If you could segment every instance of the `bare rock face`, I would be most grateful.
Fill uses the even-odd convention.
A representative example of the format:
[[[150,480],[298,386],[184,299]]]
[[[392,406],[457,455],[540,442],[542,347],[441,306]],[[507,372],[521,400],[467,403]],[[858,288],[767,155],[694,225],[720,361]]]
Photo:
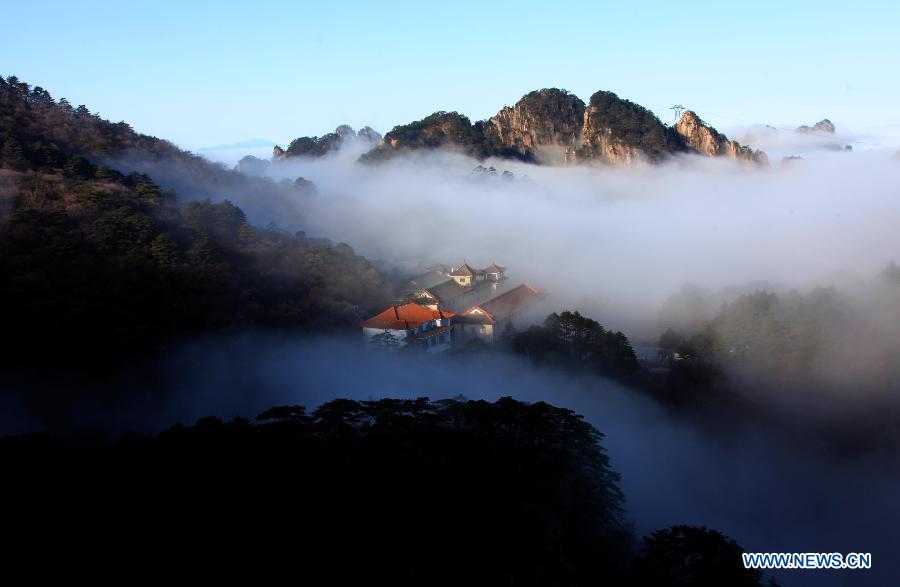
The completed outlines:
[[[759,163],[768,163],[768,157],[761,151],[755,151],[751,148],[730,140],[724,135],[702,121],[693,111],[685,111],[674,128],[675,133],[680,136],[686,148],[690,151],[709,157],[716,157],[720,156]]]
[[[285,158],[285,151],[279,146],[277,145],[273,147],[273,162]]]
[[[576,96],[564,90],[552,88],[534,91],[524,96],[513,107],[504,107],[492,118],[472,124],[468,118],[455,112],[436,112],[423,119],[396,127],[386,134],[381,144],[362,156],[361,161],[374,162],[416,149],[452,149],[483,160],[489,157],[513,158],[552,165],[564,165],[573,163],[621,165],[641,161],[656,163],[678,153],[695,153],[710,157],[725,157],[762,163],[768,162],[765,154],[732,141],[699,119],[695,113],[686,111],[676,127],[666,126],[648,109],[607,91],[599,91],[592,95],[587,105]]]
[[[611,165],[630,164],[646,158],[644,152],[635,146],[627,143],[615,134],[613,130],[608,128],[595,128],[592,119],[591,112],[586,112],[584,126],[586,130],[583,143],[576,153],[576,159],[583,162],[590,161],[596,161]]]
[[[486,139],[499,153],[519,158],[547,163],[560,163],[565,154],[573,152],[580,144],[585,104],[576,96],[564,90],[552,88],[530,92],[511,107],[505,107],[489,120],[484,129]]]
[[[824,119],[811,126],[803,125],[797,128],[797,132],[810,133],[817,133],[834,134],[836,129],[833,123],[828,119]]]
[[[669,155],[681,150],[681,146],[666,126],[650,111],[637,104],[619,97],[614,93],[606,91],[599,91],[592,95],[584,115],[581,146],[576,153],[578,160],[584,162],[596,161],[608,164],[627,164],[640,160],[652,162],[660,161]]]

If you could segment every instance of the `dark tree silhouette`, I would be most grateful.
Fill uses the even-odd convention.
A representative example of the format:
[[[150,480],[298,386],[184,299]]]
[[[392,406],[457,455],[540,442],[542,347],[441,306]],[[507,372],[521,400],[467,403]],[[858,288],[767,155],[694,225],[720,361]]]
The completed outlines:
[[[623,502],[617,478],[600,443],[602,435],[575,413],[543,403],[527,404],[506,397],[496,402],[421,399],[341,400],[325,403],[310,414],[301,406],[274,407],[260,414],[255,422],[206,418],[189,427],[177,426],[154,436],[128,435],[113,443],[31,436],[0,439],[6,501],[17,504],[4,519],[4,529],[26,553],[41,536],[41,557],[54,557],[58,545],[70,555],[102,552],[104,558],[125,556],[142,566],[155,559],[157,532],[163,532],[166,552],[198,554],[212,549],[220,566],[261,569],[280,561],[302,577],[325,577],[330,585],[364,581],[377,584],[601,585],[625,582],[631,537],[622,520]],[[91,541],[78,539],[89,528]]]
[[[564,311],[560,314],[554,313],[548,316],[541,327],[534,326],[525,331],[511,335],[511,345],[513,350],[536,361],[570,367],[587,368],[602,374],[623,376],[637,372],[640,367],[631,344],[623,333],[608,330],[596,321],[586,317],[577,312]]]
[[[762,572],[744,568],[741,555],[743,550],[737,543],[719,532],[702,527],[680,525],[655,531],[646,537],[635,564],[635,584],[642,587],[761,587]]]

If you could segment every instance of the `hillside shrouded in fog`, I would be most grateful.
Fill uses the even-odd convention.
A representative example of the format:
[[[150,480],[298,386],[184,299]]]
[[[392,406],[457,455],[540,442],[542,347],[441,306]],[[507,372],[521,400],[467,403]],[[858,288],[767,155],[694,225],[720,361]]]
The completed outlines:
[[[336,397],[367,400],[385,397],[413,399],[426,394],[436,400],[460,396],[491,401],[507,394],[525,402],[552,398],[553,404],[574,410],[604,433],[611,466],[620,473],[627,517],[638,535],[672,524],[706,525],[723,531],[749,550],[787,551],[799,544],[811,551],[871,551],[878,567],[861,578],[847,573],[822,574],[813,581],[784,572],[774,573],[782,585],[881,585],[897,571],[891,562],[891,528],[897,521],[892,504],[899,486],[895,449],[843,454],[825,432],[803,421],[803,412],[798,410],[783,422],[743,416],[736,410],[723,410],[719,416],[690,417],[667,410],[637,390],[607,380],[532,367],[526,360],[491,353],[449,358],[387,356],[361,348],[357,341],[334,339],[291,340],[278,332],[194,341],[169,356],[151,374],[132,371],[79,399],[48,393],[42,401],[52,398],[59,411],[31,424],[37,427],[67,425],[83,430],[104,429],[154,431],[178,421],[188,424],[209,414],[226,418],[257,413],[272,405],[319,405]],[[28,411],[11,409],[5,412],[20,423]],[[128,398],[111,392],[127,387]]]

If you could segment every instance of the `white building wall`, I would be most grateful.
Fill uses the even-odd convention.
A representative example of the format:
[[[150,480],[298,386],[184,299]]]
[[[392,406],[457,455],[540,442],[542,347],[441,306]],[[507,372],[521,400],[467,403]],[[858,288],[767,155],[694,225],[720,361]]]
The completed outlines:
[[[363,327],[363,334],[364,338],[367,342],[371,343],[373,337],[389,332],[393,335],[399,346],[404,346],[409,342],[407,339],[410,334],[408,330],[402,330],[374,328],[367,328]],[[440,352],[451,348],[452,343],[452,339],[451,331],[447,331],[444,335],[444,343],[436,342],[425,347],[428,352]],[[443,319],[438,319],[427,322],[413,330],[417,333],[422,333],[443,326],[449,326],[450,320],[445,318]],[[430,339],[440,340],[440,334],[427,338]]]

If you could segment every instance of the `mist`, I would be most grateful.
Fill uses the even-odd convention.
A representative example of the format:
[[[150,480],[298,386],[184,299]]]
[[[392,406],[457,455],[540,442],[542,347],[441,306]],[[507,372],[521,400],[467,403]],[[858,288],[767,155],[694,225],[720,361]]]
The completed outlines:
[[[760,167],[724,159],[681,156],[659,165],[549,167],[506,160],[479,161],[445,150],[407,153],[374,165],[358,162],[369,145],[351,140],[322,158],[289,158],[270,163],[264,178],[222,170],[209,181],[165,160],[148,161],[133,157],[117,163],[123,169],[149,165],[151,176],[186,199],[230,199],[243,208],[252,223],[350,244],[357,253],[379,262],[382,269],[408,278],[434,263],[504,264],[513,283],[527,282],[548,292],[550,309],[576,309],[629,336],[634,345],[651,349],[672,320],[670,298],[690,285],[713,293],[703,299],[702,315],[707,321],[739,294],[761,289],[782,294],[835,285],[855,318],[829,356],[820,356],[816,379],[804,383],[816,392],[833,388],[847,396],[875,387],[895,394],[900,378],[900,341],[895,333],[900,327],[897,296],[880,290],[874,278],[900,255],[900,164],[891,150],[868,148],[861,135],[841,130],[833,136],[754,126],[741,135],[770,150],[772,165]],[[754,392],[781,398],[781,389],[767,382],[751,381]],[[314,183],[316,190],[300,189],[293,181],[301,177]],[[777,160],[779,152],[795,154],[803,159]],[[674,322],[696,322],[697,316],[684,316]],[[832,147],[854,143],[855,150]]]
[[[108,387],[131,390],[127,399],[100,393],[92,401],[60,402],[50,416],[32,401],[8,401],[17,425],[49,430],[60,424],[88,430],[152,430],[209,415],[249,417],[275,404],[302,404],[312,408],[333,398],[411,397],[493,399],[507,394],[524,401],[544,401],[575,410],[602,431],[638,535],[672,524],[708,525],[733,537],[748,551],[873,552],[872,572],[782,572],[775,575],[782,585],[881,585],[900,571],[891,561],[891,528],[900,521],[894,502],[900,485],[895,434],[878,446],[885,422],[866,419],[873,412],[897,414],[898,299],[872,285],[874,277],[900,255],[900,165],[891,152],[874,149],[835,150],[803,135],[772,138],[785,153],[801,153],[802,160],[773,160],[768,168],[684,155],[661,165],[548,167],[503,160],[479,161],[451,152],[416,153],[377,164],[358,163],[361,147],[343,149],[320,159],[291,159],[274,163],[259,184],[277,189],[259,191],[245,185],[187,186],[181,197],[230,199],[243,208],[252,222],[349,243],[358,254],[383,262],[383,269],[410,277],[434,262],[506,265],[512,283],[526,282],[550,292],[546,303],[554,310],[579,309],[609,327],[624,331],[636,346],[659,338],[661,308],[688,283],[709,291],[708,318],[742,291],[808,292],[817,286],[835,286],[865,326],[840,341],[841,354],[807,383],[816,393],[790,395],[763,375],[749,383],[754,410],[735,409],[697,416],[670,410],[645,393],[608,380],[537,368],[523,359],[502,353],[416,358],[382,355],[352,340],[257,333],[201,339],[181,345],[152,366],[116,376]],[[832,426],[835,415],[852,431],[877,438],[863,450],[839,451]],[[290,189],[298,176],[315,182],[315,192]],[[175,169],[158,181],[177,189],[182,179]],[[842,393],[822,395],[822,380]],[[870,394],[870,380],[879,380],[879,394]],[[473,172],[479,164],[496,172]]]
[[[709,525],[733,537],[748,551],[872,551],[874,564],[871,572],[779,572],[775,576],[783,586],[882,585],[900,570],[892,555],[892,532],[900,517],[894,503],[900,484],[895,458],[880,453],[850,458],[826,450],[820,437],[797,434],[792,426],[737,414],[721,414],[726,421],[705,423],[668,410],[641,392],[606,379],[534,367],[524,359],[494,352],[448,356],[407,356],[374,352],[352,337],[305,338],[270,332],[254,332],[235,336],[203,338],[178,346],[154,365],[121,373],[106,383],[115,394],[94,388],[93,396],[72,393],[67,404],[63,391],[52,403],[32,397],[28,416],[32,424],[44,429],[61,423],[90,431],[105,429],[112,433],[134,430],[152,432],[179,422],[189,424],[202,416],[250,417],[273,405],[303,404],[311,408],[336,397],[359,399],[430,397],[434,399],[457,397],[492,400],[508,395],[527,402],[544,401],[575,410],[606,435],[603,442],[621,479],[628,515],[638,536],[671,524]],[[56,411],[51,415],[40,411],[52,405]]]
[[[813,158],[756,169],[729,161],[684,157],[663,165],[620,168],[550,167],[492,160],[483,164],[515,173],[516,181],[471,174],[478,162],[460,155],[435,153],[405,157],[380,165],[356,164],[356,152],[315,160],[291,160],[270,166],[274,179],[301,177],[314,181],[319,193],[298,205],[305,230],[350,243],[357,252],[371,258],[393,260],[402,270],[413,271],[432,262],[488,264],[494,260],[507,266],[512,276],[550,290],[564,304],[587,298],[609,312],[600,319],[624,321],[650,315],[686,282],[716,288],[765,281],[800,287],[821,284],[840,271],[868,276],[884,268],[900,251],[900,235],[895,228],[900,218],[900,165],[883,151],[823,152]],[[280,217],[279,224],[290,223],[291,217]],[[260,223],[271,220],[258,214]]]

